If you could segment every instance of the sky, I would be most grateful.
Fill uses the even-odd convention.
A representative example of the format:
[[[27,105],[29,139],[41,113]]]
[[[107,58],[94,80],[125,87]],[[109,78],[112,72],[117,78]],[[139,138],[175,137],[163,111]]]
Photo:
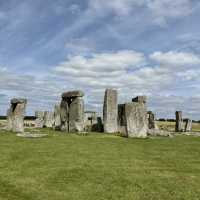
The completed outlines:
[[[194,119],[200,119],[200,28],[199,24],[200,14],[200,0],[195,0],[66,0],[0,0],[0,115],[5,115],[10,103],[10,99],[14,97],[28,98],[27,115],[33,115],[36,110],[53,110],[54,105],[60,102],[62,92],[79,89],[85,91],[85,109],[101,112],[105,88],[118,89],[118,99],[119,103],[129,102],[134,97],[138,95],[146,95],[148,99],[148,110],[152,110],[160,118],[174,118],[174,111],[179,110],[183,111],[183,116]]]

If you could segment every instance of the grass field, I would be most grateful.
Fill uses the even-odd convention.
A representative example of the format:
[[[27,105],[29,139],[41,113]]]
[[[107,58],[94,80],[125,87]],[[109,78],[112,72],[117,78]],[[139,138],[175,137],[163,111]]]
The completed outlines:
[[[96,134],[85,136],[72,135],[72,134],[65,135],[54,132],[44,128],[41,132],[49,132],[49,137],[45,138],[37,139],[20,138],[11,133],[1,132],[0,137],[0,200],[104,200],[166,200],[200,200],[200,138],[189,136],[179,136],[172,138],[138,139],[129,139],[110,135],[100,134]]]

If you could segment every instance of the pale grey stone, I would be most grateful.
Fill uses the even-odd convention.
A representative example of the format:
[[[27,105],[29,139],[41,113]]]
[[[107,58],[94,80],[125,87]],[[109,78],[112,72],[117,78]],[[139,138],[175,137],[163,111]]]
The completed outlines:
[[[27,100],[25,99],[16,99],[16,98],[11,100],[11,106],[7,113],[7,115],[8,127],[7,127],[9,131],[18,132],[24,132],[24,117],[26,106]]]
[[[36,111],[35,114],[36,119],[35,120],[35,127],[38,128],[43,128],[44,126],[44,111]]]
[[[84,114],[84,130],[87,131],[95,131],[97,124],[97,116],[96,112],[92,111],[86,111]]]
[[[125,110],[126,128],[126,133],[128,137],[136,137],[143,138],[147,137],[148,125],[147,116],[146,112],[147,113],[146,105],[142,103],[132,102],[130,103],[126,103],[125,106]]]
[[[147,102],[147,97],[145,96],[138,96],[134,98],[133,97],[132,102],[145,103]]]
[[[192,130],[192,120],[190,119],[186,119],[185,126],[185,132],[191,132]]]
[[[76,97],[78,98],[73,99],[70,105],[69,110],[69,132],[80,132],[84,130],[84,102],[82,98],[80,97]]]
[[[13,127],[13,116],[11,108],[7,110],[7,129],[8,131],[12,131]]]
[[[54,113],[49,111],[45,111],[44,114],[44,127],[51,128],[53,127],[54,121]]]
[[[69,129],[68,125],[69,119],[69,109],[68,102],[66,100],[62,99],[60,106],[60,110],[61,124],[61,128],[60,126],[61,131],[67,131],[68,133]]]
[[[104,132],[109,133],[113,133],[118,132],[117,117],[118,113],[117,96],[117,91],[112,89],[106,89],[104,99],[103,115],[104,131]]]
[[[81,91],[70,91],[62,94],[62,98],[60,110],[61,114],[61,129],[62,131],[71,132],[82,132],[84,129],[84,101],[82,97],[83,97],[84,93]]]
[[[182,132],[183,130],[183,122],[182,115],[182,111],[176,111],[175,116],[176,114],[176,120],[175,131],[178,132]]]
[[[61,126],[61,106],[59,105],[55,105],[54,110],[54,129],[56,130],[60,130]]]

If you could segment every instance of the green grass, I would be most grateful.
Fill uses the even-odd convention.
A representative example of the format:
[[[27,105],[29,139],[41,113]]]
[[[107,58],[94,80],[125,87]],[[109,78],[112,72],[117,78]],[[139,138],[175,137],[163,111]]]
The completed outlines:
[[[111,135],[100,134],[96,134],[85,136],[80,136],[71,134],[65,135],[44,129],[42,132],[47,132],[51,135],[46,138],[35,139],[21,138],[17,137],[13,134],[7,133],[0,133],[0,200],[104,200],[159,200],[200,200],[200,138],[196,137],[182,136],[171,138],[141,139],[131,139],[123,138]]]

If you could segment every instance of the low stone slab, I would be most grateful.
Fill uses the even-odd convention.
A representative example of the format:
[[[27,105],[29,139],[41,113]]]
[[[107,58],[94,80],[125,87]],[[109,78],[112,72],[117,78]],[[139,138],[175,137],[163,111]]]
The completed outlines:
[[[72,91],[66,92],[62,94],[62,98],[69,98],[82,97],[84,96],[84,92],[79,90],[74,90],[76,91]]]
[[[31,138],[41,138],[49,136],[47,135],[49,134],[42,134],[36,133],[38,134],[34,133],[35,134],[26,132],[24,133],[18,133],[17,135],[18,137]]]

